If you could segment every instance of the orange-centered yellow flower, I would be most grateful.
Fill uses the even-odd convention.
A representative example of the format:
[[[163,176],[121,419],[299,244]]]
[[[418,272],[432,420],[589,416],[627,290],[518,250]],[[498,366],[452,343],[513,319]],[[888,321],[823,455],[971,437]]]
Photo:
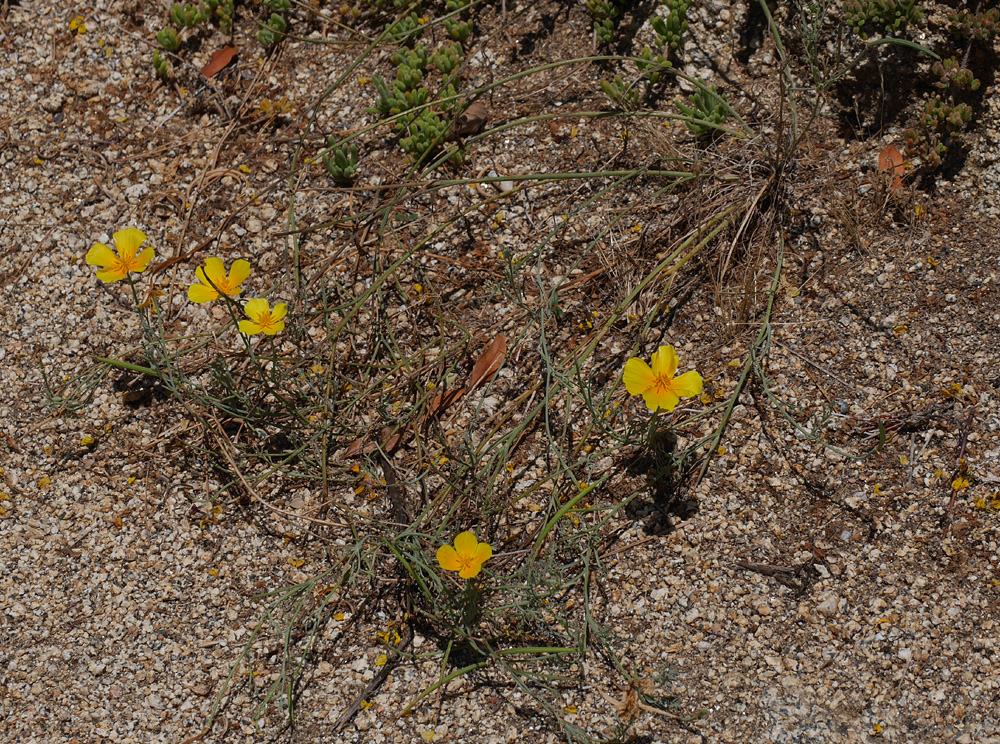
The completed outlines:
[[[702,393],[703,385],[702,379],[698,372],[692,370],[675,377],[678,366],[678,357],[673,346],[661,346],[652,356],[652,367],[639,358],[628,359],[624,369],[623,378],[627,391],[632,395],[642,395],[648,408],[653,411],[660,409],[672,412],[681,398],[695,397]]]
[[[135,228],[127,228],[113,233],[116,253],[103,243],[96,243],[86,254],[86,264],[102,267],[97,273],[97,278],[105,282],[112,282],[121,280],[127,276],[129,272],[143,272],[154,255],[153,247],[148,247],[140,253],[139,250],[146,237],[143,232]]]
[[[450,545],[442,545],[437,552],[437,559],[441,567],[445,570],[458,572],[461,578],[466,579],[473,578],[479,574],[483,563],[492,557],[492,547],[486,543],[479,543],[473,533],[466,531],[457,535],[454,540],[454,548]]]
[[[191,302],[198,303],[205,303],[219,298],[220,293],[231,296],[239,295],[241,291],[240,284],[247,279],[251,271],[251,267],[248,261],[241,259],[234,261],[227,276],[223,262],[220,258],[210,257],[205,259],[205,266],[196,268],[196,277],[199,283],[195,283],[190,286],[188,292],[188,297]]]
[[[239,331],[248,335],[262,333],[273,335],[284,329],[285,325],[283,319],[287,313],[287,305],[283,303],[276,303],[272,312],[266,299],[252,299],[245,304],[244,311],[250,320],[241,320],[239,324]]]

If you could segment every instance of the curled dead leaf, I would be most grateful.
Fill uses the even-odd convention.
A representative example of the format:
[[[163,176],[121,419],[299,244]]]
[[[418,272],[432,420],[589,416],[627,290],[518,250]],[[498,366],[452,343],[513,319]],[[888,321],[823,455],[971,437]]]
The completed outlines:
[[[906,162],[903,156],[895,146],[891,144],[882,150],[878,157],[877,164],[880,171],[885,173],[890,179],[890,186],[892,190],[899,190],[903,185],[902,179],[906,169]]]
[[[138,307],[142,309],[149,309],[156,310],[156,300],[160,297],[165,296],[165,292],[151,288],[148,292],[145,298]]]
[[[460,388],[441,393],[439,393],[433,398],[428,407],[427,417],[435,416],[441,413],[462,397],[466,391],[466,388]]]
[[[390,454],[407,441],[412,434],[414,427],[422,427],[429,419],[438,416],[481,383],[490,379],[499,369],[505,359],[507,348],[505,336],[501,332],[484,351],[477,360],[470,376],[469,386],[437,393],[428,403],[426,410],[419,419],[392,427],[384,427],[379,434],[378,438],[381,443],[381,450]],[[345,461],[360,454],[369,454],[379,449],[378,445],[367,435],[358,438],[349,444],[342,457]]]
[[[481,382],[486,381],[497,372],[505,359],[507,348],[505,336],[501,332],[478,359],[475,364],[470,377],[469,389],[475,389]]]
[[[345,460],[353,457],[359,454],[369,454],[377,449],[377,445],[366,435],[354,440],[348,447],[343,456]]]
[[[380,437],[383,443],[381,448],[388,453],[392,453],[403,441],[408,436],[409,432],[408,425],[404,424],[398,427],[392,427],[386,426],[381,430]]]
[[[474,134],[480,130],[487,120],[487,114],[485,106],[481,101],[475,101],[467,107],[463,113],[457,119],[452,129],[451,138],[456,139]]]
[[[238,49],[235,46],[227,45],[212,54],[210,61],[201,69],[201,73],[207,78],[211,78],[228,65],[238,53]]]

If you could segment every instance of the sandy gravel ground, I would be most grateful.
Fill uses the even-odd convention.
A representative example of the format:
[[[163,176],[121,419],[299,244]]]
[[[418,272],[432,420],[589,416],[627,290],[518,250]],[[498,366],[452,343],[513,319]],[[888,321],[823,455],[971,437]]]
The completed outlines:
[[[873,150],[831,139],[804,161],[800,189],[825,245],[797,244],[778,302],[768,370],[784,401],[832,404],[844,447],[859,453],[875,446],[870,424],[880,415],[900,432],[884,451],[860,462],[811,444],[778,415],[761,386],[750,386],[736,410],[720,456],[667,532],[647,534],[651,504],[622,535],[598,586],[595,611],[620,638],[622,653],[657,695],[676,697],[675,718],[641,711],[630,729],[636,742],[1000,742],[998,643],[1000,438],[997,225],[980,206],[993,195],[978,193],[967,176],[925,198],[922,220],[881,221],[863,248],[852,248],[844,224],[818,194],[834,159],[859,174]],[[203,732],[220,688],[262,615],[260,591],[302,581],[325,566],[323,545],[288,539],[294,527],[257,506],[223,501],[215,511],[197,505],[219,486],[196,453],[174,446],[190,423],[171,401],[131,408],[106,378],[77,416],[45,406],[43,368],[53,385],[87,368],[91,356],[123,356],[136,341],[138,325],[123,287],[100,285],[82,259],[91,245],[127,223],[142,226],[159,252],[183,226],[182,202],[208,170],[221,166],[212,148],[225,128],[212,110],[197,112],[157,84],[148,70],[150,29],[137,3],[22,2],[10,6],[0,28],[0,569],[0,741],[26,743],[185,742]],[[267,684],[273,667],[246,668],[205,742],[549,742],[562,736],[515,691],[464,678],[406,718],[399,711],[439,676],[438,660],[418,659],[399,665],[344,728],[337,723],[379,671],[377,635],[400,618],[363,613],[356,597],[327,631],[332,640],[302,686],[295,728],[286,729],[280,701],[255,723],[253,684]],[[567,716],[595,733],[610,732],[628,681],[597,664],[587,685],[566,693]],[[265,267],[282,222],[280,186],[268,202],[241,213],[231,255],[251,249]],[[698,300],[664,337],[678,344],[712,315],[710,298]],[[746,350],[738,340],[699,359],[728,385],[726,362]],[[953,473],[964,454],[971,484],[948,511]],[[311,78],[305,73],[287,82],[291,96],[306,98]],[[87,33],[72,34],[67,22],[83,13]],[[272,636],[257,646],[261,659],[276,650]],[[177,326],[208,316],[193,308]],[[414,652],[434,644],[417,633]]]

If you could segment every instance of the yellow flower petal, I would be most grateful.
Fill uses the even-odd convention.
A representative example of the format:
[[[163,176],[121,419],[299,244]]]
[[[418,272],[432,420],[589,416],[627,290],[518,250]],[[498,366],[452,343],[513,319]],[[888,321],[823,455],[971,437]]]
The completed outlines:
[[[270,309],[267,301],[261,298],[255,298],[247,302],[244,307],[244,312],[253,322],[241,321],[240,326],[241,331],[249,334],[262,332],[268,335],[274,335],[285,328],[285,323],[281,320],[276,320]],[[282,303],[278,303],[275,308],[275,313],[282,317],[286,314],[288,308]],[[243,330],[244,328],[253,330]]]
[[[211,288],[210,283],[206,277],[205,273],[204,266],[198,266],[195,271],[196,275],[196,280],[206,286]]]
[[[267,300],[259,298],[248,300],[244,307],[244,311],[248,317],[257,320],[261,315],[269,312],[269,308]]]
[[[481,564],[471,563],[464,566],[459,572],[459,576],[464,579],[474,578],[481,572]]]
[[[643,393],[644,402],[651,411],[655,411],[661,409],[672,412],[680,400],[678,396],[668,389],[651,388],[649,391]]]
[[[640,395],[655,385],[655,378],[652,370],[646,362],[637,358],[632,358],[627,361],[623,373],[623,380],[626,388],[630,395]]]
[[[242,292],[239,286],[250,274],[250,263],[241,259],[234,261],[228,277],[222,259],[215,257],[207,257],[205,261],[205,265],[196,269],[197,280],[208,289],[208,293],[197,289],[194,294],[200,299],[191,299],[195,302],[205,302],[218,299],[220,293],[232,296],[238,295]],[[259,319],[259,312],[255,317]]]
[[[218,293],[212,288],[199,283],[191,284],[188,291],[188,300],[194,303],[200,304],[212,301],[219,297]]]
[[[703,389],[703,382],[700,374],[696,371],[692,370],[674,378],[672,385],[674,391],[680,398],[694,397],[700,395]]]
[[[273,323],[268,326],[263,326],[261,328],[266,335],[274,335],[281,331],[285,328],[285,323],[282,321],[278,321],[280,322]]]
[[[203,283],[208,284],[203,277],[207,277],[216,288],[224,291],[228,283],[226,272],[223,262],[220,258],[214,257],[209,257],[205,259],[205,268],[199,267],[201,274],[199,277]]]
[[[127,263],[137,254],[141,245],[146,238],[145,234],[136,228],[125,228],[114,233],[113,237],[116,248],[123,261]]]
[[[456,550],[450,545],[442,545],[437,552],[437,559],[440,565],[444,570],[453,571],[459,571],[462,567]]]
[[[88,264],[105,268],[97,273],[98,279],[108,282],[121,280],[131,271],[140,272],[144,270],[155,254],[151,247],[139,253],[139,249],[146,236],[136,228],[128,228],[115,232],[114,239],[117,256],[105,244],[97,243],[88,252],[86,259]]]
[[[472,556],[478,546],[478,542],[473,533],[465,531],[455,537],[454,542],[455,549],[460,557],[466,558]]]
[[[466,531],[456,536],[453,547],[448,545],[442,546],[437,551],[438,563],[446,570],[457,571],[460,577],[466,579],[473,578],[479,574],[483,563],[492,556],[492,548],[486,543],[479,543],[473,533]]]
[[[480,565],[481,565],[492,557],[492,547],[487,543],[479,543],[475,551],[472,556],[472,560]]]
[[[118,266],[98,271],[96,275],[99,280],[106,282],[110,282],[119,281],[125,278],[128,272],[123,265]]]
[[[286,317],[287,313],[287,303],[276,303],[272,312],[271,315],[272,320],[279,321]],[[280,326],[284,327],[283,322]]]
[[[236,288],[235,294],[239,292],[238,286],[248,278],[251,272],[251,265],[248,261],[241,259],[237,259],[232,264],[229,275],[229,283],[231,287]]]
[[[676,372],[678,365],[678,357],[672,345],[660,346],[653,356],[651,362],[652,371],[654,376],[669,379],[673,377]]]
[[[146,247],[133,261],[131,265],[131,270],[135,272],[142,272],[147,268],[148,264],[155,254],[153,247]]]
[[[628,359],[623,376],[628,392],[633,395],[642,395],[645,403],[649,409],[655,411],[659,409],[673,411],[681,397],[694,397],[702,393],[703,385],[702,377],[694,370],[674,378],[678,364],[678,358],[675,350],[670,344],[659,347],[653,355],[651,366],[647,366],[641,359]]]
[[[101,243],[96,243],[88,252],[86,256],[86,264],[102,267],[110,267],[119,263],[119,259],[109,247]]]
[[[239,331],[247,335],[253,335],[261,332],[262,328],[255,322],[248,320],[241,320],[239,324]]]

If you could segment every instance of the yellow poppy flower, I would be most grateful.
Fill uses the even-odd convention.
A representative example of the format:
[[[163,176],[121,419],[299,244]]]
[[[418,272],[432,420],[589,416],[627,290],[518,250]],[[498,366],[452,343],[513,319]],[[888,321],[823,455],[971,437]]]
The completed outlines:
[[[195,283],[190,286],[188,292],[188,298],[192,302],[201,304],[218,299],[221,293],[230,296],[239,295],[241,291],[240,284],[247,279],[251,271],[251,267],[248,261],[241,259],[234,261],[227,276],[223,262],[220,258],[210,257],[205,259],[205,266],[196,268],[196,277],[199,283]]]
[[[97,272],[97,279],[106,282],[114,282],[125,278],[129,272],[142,273],[154,255],[153,247],[148,247],[140,253],[139,249],[146,238],[143,232],[135,228],[127,228],[114,233],[115,252],[102,243],[96,243],[86,254],[86,264],[103,268]]]
[[[437,552],[437,559],[441,567],[445,570],[458,572],[460,577],[464,579],[473,578],[478,575],[484,562],[492,557],[492,547],[486,543],[479,543],[473,533],[466,531],[457,535],[454,540],[454,548],[450,545],[442,545]]]
[[[283,303],[276,303],[272,312],[266,299],[252,299],[245,304],[244,311],[250,320],[241,320],[239,324],[239,331],[248,335],[263,333],[267,335],[273,335],[284,329],[285,325],[283,319],[287,313],[287,305]]]
[[[669,412],[674,410],[680,399],[698,396],[702,393],[703,381],[699,373],[693,370],[675,377],[678,366],[678,356],[671,345],[660,346],[653,355],[651,367],[642,360],[637,358],[628,359],[624,369],[623,378],[627,391],[632,395],[642,395],[645,403],[650,410],[664,409]]]

